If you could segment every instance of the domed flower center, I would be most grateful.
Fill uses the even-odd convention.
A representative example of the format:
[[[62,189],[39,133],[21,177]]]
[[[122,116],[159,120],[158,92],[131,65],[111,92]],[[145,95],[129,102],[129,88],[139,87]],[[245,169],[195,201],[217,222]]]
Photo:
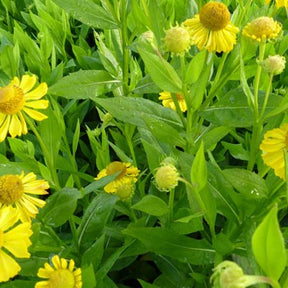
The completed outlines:
[[[255,19],[248,25],[247,29],[244,29],[243,32],[244,35],[248,34],[253,35],[258,39],[262,39],[265,40],[271,38],[276,38],[281,30],[281,26],[270,17],[263,16]]]
[[[220,30],[226,27],[230,20],[230,14],[228,9],[227,6],[222,3],[218,2],[209,2],[203,6],[203,8],[199,14],[200,20],[201,23],[208,29],[214,31]]]
[[[49,282],[49,288],[74,288],[75,286],[75,279],[73,274],[74,273],[66,269],[61,269],[51,272]]]
[[[117,161],[113,161],[115,162],[112,162],[107,166],[106,171],[107,175],[112,175],[118,172],[120,172],[120,174],[115,178],[118,180],[125,176],[126,170],[126,165],[124,163]]]
[[[121,200],[123,201],[131,199],[134,193],[134,189],[132,181],[131,182],[125,183],[123,183],[117,187],[117,193],[116,193]]]
[[[0,203],[8,205],[12,204],[16,202],[20,199],[24,192],[24,188],[21,179],[16,175],[5,175],[0,177]]]
[[[183,94],[179,92],[180,93],[176,93],[176,97],[178,101],[180,101],[184,100],[184,98]]]
[[[15,114],[22,110],[23,107],[25,102],[24,95],[24,93],[22,89],[16,86],[6,86],[0,89],[0,112],[4,114]]]

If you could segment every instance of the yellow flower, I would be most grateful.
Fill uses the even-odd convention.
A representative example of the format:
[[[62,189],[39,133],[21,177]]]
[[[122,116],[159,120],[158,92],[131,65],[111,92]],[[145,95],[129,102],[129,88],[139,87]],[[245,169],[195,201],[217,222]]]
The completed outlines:
[[[283,150],[288,148],[288,141],[287,143],[288,135],[288,122],[279,128],[277,128],[270,130],[265,133],[264,138],[259,148],[263,151],[262,156],[264,163],[274,169],[276,175],[285,180],[285,163],[284,154]]]
[[[173,164],[168,163],[164,163],[162,162],[160,167],[156,168],[155,179],[156,185],[159,190],[164,191],[168,191],[174,188],[178,185],[179,177],[180,179],[179,174],[176,168]]]
[[[195,15],[194,18],[188,19],[184,21],[184,27],[186,27],[190,33],[191,40],[192,44],[197,45],[198,49],[202,50],[204,48],[210,52],[214,51],[219,52],[228,52],[232,50],[235,43],[236,45],[236,33],[240,30],[230,22],[230,14],[227,6],[222,3],[218,2],[207,2],[203,7],[200,13]]]
[[[162,100],[162,105],[165,107],[170,108],[174,110],[176,110],[176,107],[173,100],[170,92],[164,91],[158,94],[161,96],[157,99]],[[179,105],[180,108],[182,112],[188,111],[187,110],[187,106],[183,95],[180,91],[179,93],[176,93],[176,97],[178,101]]]
[[[19,219],[19,215],[16,209],[10,206],[8,207],[0,208],[0,272],[0,282],[7,281],[11,278],[17,275],[21,269],[18,263],[11,257],[12,255],[17,258],[30,258],[30,253],[28,252],[28,248],[31,244],[29,237],[32,235],[31,224],[27,222],[16,225]]]
[[[165,39],[165,44],[168,51],[174,54],[179,55],[183,54],[184,52],[189,50],[190,46],[190,36],[186,28],[176,26],[166,31]]]
[[[276,8],[287,7],[288,7],[288,0],[275,0],[276,6]],[[265,4],[269,4],[271,1],[272,0],[265,0]]]
[[[22,171],[21,175],[4,175],[0,177],[0,208],[4,206],[11,206],[15,207],[18,211],[21,222],[31,221],[30,217],[34,218],[38,212],[38,207],[42,208],[46,203],[46,202],[40,199],[30,196],[30,194],[35,195],[44,195],[49,193],[45,189],[49,189],[49,184],[44,180],[36,180],[36,175],[32,172],[26,175],[26,177]]]
[[[12,138],[19,136],[28,132],[26,123],[23,114],[25,113],[32,118],[38,121],[41,121],[47,118],[47,116],[33,109],[46,109],[49,104],[48,100],[38,100],[41,98],[47,93],[47,83],[41,83],[35,90],[29,91],[36,85],[36,76],[24,75],[20,81],[16,76],[6,87],[0,87],[0,142],[6,138],[8,131]]]
[[[242,32],[243,35],[259,42],[265,42],[270,39],[275,39],[279,37],[281,33],[282,29],[282,25],[278,22],[273,20],[273,18],[271,17],[262,16],[255,19],[251,22],[247,24],[244,28]]]
[[[79,268],[75,269],[75,262],[71,259],[68,264],[67,260],[63,258],[58,258],[60,256],[56,255],[52,257],[52,266],[48,263],[44,263],[44,268],[39,268],[37,276],[41,278],[47,279],[48,280],[37,282],[34,288],[82,288],[82,282],[81,269]]]
[[[115,179],[111,182],[104,186],[104,192],[118,195],[121,200],[126,200],[130,199],[133,195],[134,191],[134,184],[137,182],[137,178],[139,174],[139,170],[135,167],[128,163],[123,163],[118,161],[114,161],[109,164],[106,168],[100,171],[95,180],[98,180],[106,176],[116,174],[114,173],[119,173]]]

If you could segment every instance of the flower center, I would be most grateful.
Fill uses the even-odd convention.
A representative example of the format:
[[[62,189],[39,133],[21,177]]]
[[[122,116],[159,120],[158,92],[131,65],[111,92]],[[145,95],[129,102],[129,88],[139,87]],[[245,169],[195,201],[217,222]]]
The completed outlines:
[[[203,8],[199,14],[200,20],[201,23],[208,29],[214,31],[220,30],[226,27],[230,20],[230,14],[228,9],[227,6],[222,3],[218,2],[209,2],[203,6]]]
[[[49,284],[49,288],[74,288],[75,283],[75,279],[73,274],[74,273],[66,269],[58,269],[60,270],[53,271],[50,275]]]
[[[114,161],[108,165],[106,169],[107,175],[111,175],[116,173],[119,172],[121,173],[115,178],[118,180],[125,176],[126,170],[126,165],[121,162],[117,161]]]
[[[180,101],[184,100],[183,94],[181,93],[176,93],[176,97],[178,101]]]
[[[21,179],[16,175],[5,175],[0,177],[0,202],[4,204],[9,205],[14,203],[20,199],[24,192],[24,188]]]
[[[15,86],[6,86],[1,89],[0,90],[0,112],[4,113],[5,114],[15,114],[20,111],[21,111],[24,105],[25,101],[24,97],[24,93],[22,89],[14,85]]]

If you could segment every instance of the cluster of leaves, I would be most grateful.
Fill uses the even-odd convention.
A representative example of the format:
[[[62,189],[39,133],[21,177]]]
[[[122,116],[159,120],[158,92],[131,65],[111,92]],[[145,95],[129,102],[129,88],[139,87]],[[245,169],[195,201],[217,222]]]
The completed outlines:
[[[170,287],[208,287],[212,268],[224,259],[236,260],[248,274],[264,274],[284,286],[288,283],[285,248],[282,237],[287,238],[287,185],[263,164],[259,150],[255,156],[257,170],[247,169],[250,153],[251,134],[254,118],[247,97],[255,75],[258,46],[251,41],[239,41],[230,54],[199,52],[194,45],[184,58],[186,69],[183,73],[180,57],[171,57],[163,45],[165,30],[192,17],[204,3],[192,0],[177,1],[119,0],[2,0],[0,6],[0,37],[0,85],[5,86],[13,76],[20,76],[28,71],[35,74],[49,85],[48,99],[51,105],[46,111],[48,118],[37,125],[41,144],[32,132],[20,138],[9,138],[0,144],[0,175],[31,171],[50,182],[51,190],[46,204],[33,223],[31,258],[19,261],[23,269],[13,282],[14,287],[34,287],[37,271],[50,256],[56,253],[67,259],[73,258],[82,269],[83,287],[141,287],[145,288]],[[131,162],[142,171],[131,203],[118,201],[117,196],[103,193],[103,187],[113,179],[114,175],[95,181],[94,177],[112,161]],[[287,71],[274,78],[273,87],[265,112],[265,126],[263,131],[279,126],[286,118],[288,94],[285,90],[288,81]],[[152,175],[163,159],[171,156],[176,159],[178,170],[185,181],[176,188],[172,220],[168,202],[169,195],[156,189]],[[271,13],[271,9],[261,1],[227,1],[221,1],[230,7],[235,24],[240,28],[253,18]],[[183,114],[162,106],[157,96],[160,91],[180,92],[184,82],[190,94],[190,112]],[[281,8],[276,15],[283,25],[284,36],[276,43],[267,43],[266,54],[285,54],[288,47],[287,16]],[[263,71],[259,91],[259,105],[261,108],[269,78]],[[154,42],[145,34],[148,30],[153,32]],[[10,283],[3,283],[1,287],[12,287]]]

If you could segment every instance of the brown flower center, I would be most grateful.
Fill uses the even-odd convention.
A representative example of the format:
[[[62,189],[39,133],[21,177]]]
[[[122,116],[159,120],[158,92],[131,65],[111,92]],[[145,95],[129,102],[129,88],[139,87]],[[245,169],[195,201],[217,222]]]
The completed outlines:
[[[15,175],[5,175],[0,177],[0,203],[8,205],[12,204],[18,201],[22,196],[24,192],[24,189],[23,184],[19,176]]]
[[[201,23],[208,29],[214,31],[220,30],[226,27],[230,20],[230,14],[228,9],[227,6],[222,3],[218,2],[209,2],[203,6],[203,8],[199,14],[200,20]]]
[[[0,89],[0,111],[1,113],[10,115],[11,114],[15,114],[22,110],[23,107],[25,102],[24,95],[24,93],[22,89],[14,85],[12,86],[6,86]]]

